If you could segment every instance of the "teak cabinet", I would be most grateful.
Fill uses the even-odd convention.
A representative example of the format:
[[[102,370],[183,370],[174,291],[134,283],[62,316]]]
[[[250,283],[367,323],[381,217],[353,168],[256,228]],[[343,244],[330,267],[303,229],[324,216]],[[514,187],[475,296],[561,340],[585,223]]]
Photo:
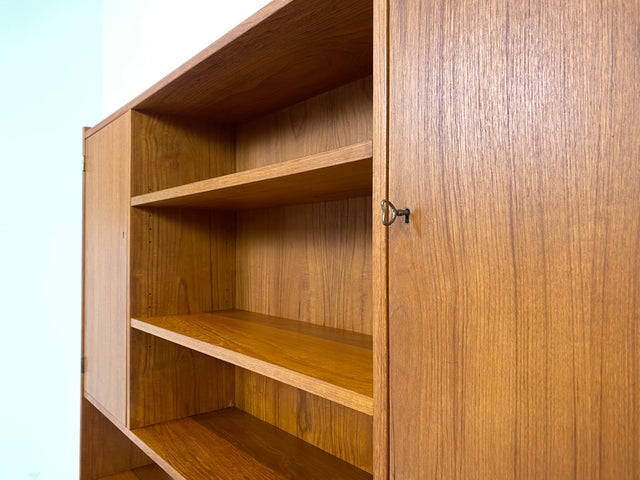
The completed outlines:
[[[85,157],[83,331],[83,386],[81,479],[441,479],[640,478],[640,88],[640,2],[356,0],[276,0],[103,122],[84,132]],[[385,227],[380,202],[384,199],[411,212]]]

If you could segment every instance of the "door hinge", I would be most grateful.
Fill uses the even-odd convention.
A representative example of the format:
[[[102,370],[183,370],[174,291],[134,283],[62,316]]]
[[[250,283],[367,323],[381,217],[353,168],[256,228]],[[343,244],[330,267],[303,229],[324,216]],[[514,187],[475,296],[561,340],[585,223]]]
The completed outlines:
[[[86,172],[86,157],[84,154],[82,157],[82,172]]]
[[[81,357],[81,374],[84,374],[85,372],[85,357]]]

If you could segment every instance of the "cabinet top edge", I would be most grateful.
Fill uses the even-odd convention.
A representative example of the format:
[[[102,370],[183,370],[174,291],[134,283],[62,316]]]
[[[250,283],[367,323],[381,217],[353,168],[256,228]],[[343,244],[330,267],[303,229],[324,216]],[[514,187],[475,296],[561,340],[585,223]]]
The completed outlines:
[[[301,85],[302,93],[310,96],[334,87],[343,82],[369,75],[374,60],[366,57],[358,62],[356,53],[372,50],[372,0],[356,0],[336,3],[332,0],[274,0],[268,4],[138,96],[94,126],[84,132],[85,140],[129,110],[136,110],[212,119],[211,115],[238,110],[237,106],[250,105],[261,93],[266,98],[263,112],[256,110],[258,114],[269,112],[269,94],[291,80],[300,78],[300,69],[308,68],[312,72],[318,69],[319,59],[336,50],[336,45],[346,45],[345,52],[339,53],[340,59],[332,61],[333,72],[329,74],[338,78],[332,86],[332,78],[314,80],[317,84]],[[309,48],[317,50],[313,66],[305,65],[298,67],[300,58]],[[250,117],[240,106],[237,118],[229,118],[230,123]],[[298,100],[293,93],[291,97],[292,104]],[[207,88],[212,85],[222,85],[217,89]],[[185,93],[185,86],[194,88]],[[263,74],[256,80],[256,72]],[[302,83],[310,81],[303,77]]]

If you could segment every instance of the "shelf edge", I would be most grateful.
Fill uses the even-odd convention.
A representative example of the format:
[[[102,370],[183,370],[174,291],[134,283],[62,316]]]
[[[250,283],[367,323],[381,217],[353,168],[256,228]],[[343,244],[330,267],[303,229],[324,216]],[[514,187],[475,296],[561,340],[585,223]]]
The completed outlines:
[[[153,206],[157,203],[193,197],[212,192],[244,187],[294,176],[346,165],[372,158],[373,152],[372,141],[366,141],[311,155],[296,158],[277,163],[204,180],[144,194],[133,196],[131,202],[131,207]]]
[[[221,360],[246,369],[300,389],[370,416],[373,416],[373,398],[290,369],[206,342],[152,325],[137,319],[131,318],[131,328],[159,337]]]

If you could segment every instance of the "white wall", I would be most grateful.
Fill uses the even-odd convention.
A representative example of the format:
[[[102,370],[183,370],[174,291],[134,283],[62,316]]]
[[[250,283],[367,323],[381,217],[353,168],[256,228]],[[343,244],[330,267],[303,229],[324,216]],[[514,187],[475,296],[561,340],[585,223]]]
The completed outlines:
[[[0,377],[2,384],[0,399],[0,480],[66,480],[78,478],[80,379],[82,187],[81,158],[81,126],[93,126],[268,2],[261,0],[215,1],[195,0],[0,0],[0,165]]]
[[[80,371],[82,148],[82,126],[95,124],[101,117],[102,2],[98,0],[0,0],[0,382],[0,480],[62,480],[78,478]]]
[[[103,112],[106,117],[131,100],[202,50],[269,2],[265,0],[209,1],[201,0],[118,0],[104,0]]]

